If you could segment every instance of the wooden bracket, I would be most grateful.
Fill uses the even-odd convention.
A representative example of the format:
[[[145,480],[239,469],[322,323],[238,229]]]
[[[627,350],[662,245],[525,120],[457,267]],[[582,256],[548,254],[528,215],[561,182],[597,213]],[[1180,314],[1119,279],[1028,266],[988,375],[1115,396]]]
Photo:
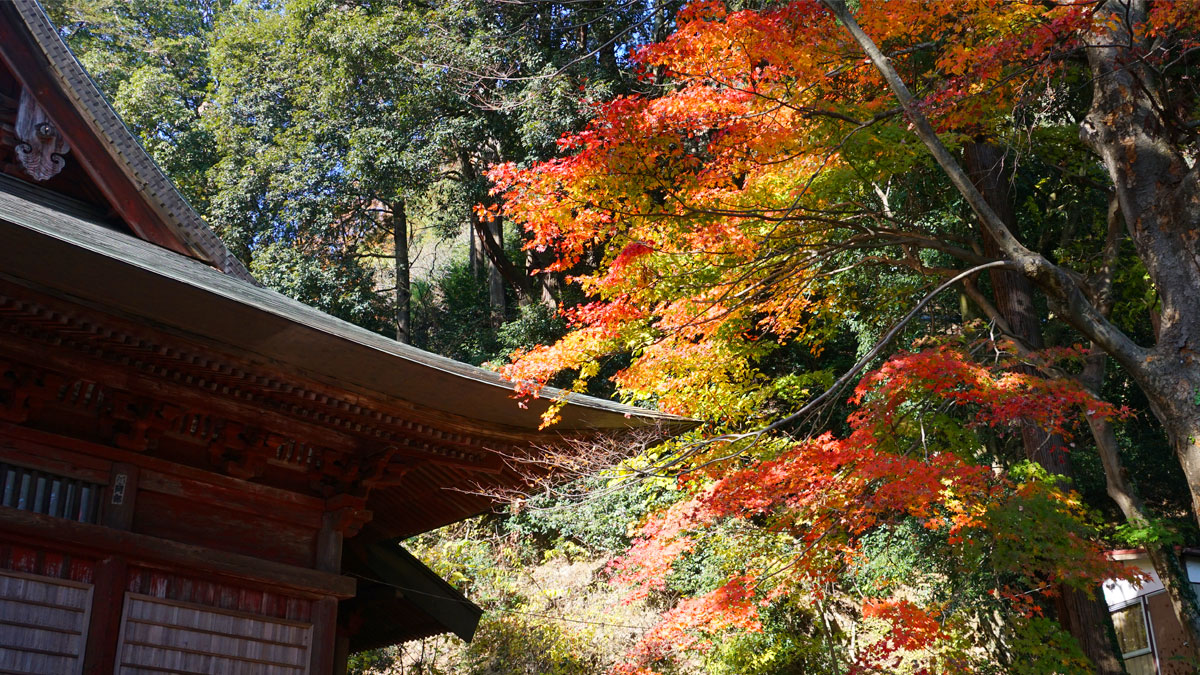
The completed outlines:
[[[0,363],[0,419],[18,424],[27,420],[30,412],[30,402],[34,388],[31,383],[32,378],[28,372],[22,372],[9,364]]]
[[[326,464],[318,471],[314,472],[313,487],[329,499],[335,496],[347,496],[365,499],[374,487],[393,485],[412,467],[410,465],[393,463],[393,459],[400,450],[395,446],[389,446],[363,455],[345,457]]]
[[[5,361],[0,361],[0,420],[21,424],[25,422],[31,414],[40,408],[53,397],[62,381],[61,377],[51,373],[39,372]]]
[[[56,176],[65,166],[65,154],[69,152],[69,145],[57,127],[27,89],[22,89],[18,105],[17,119],[14,128],[18,141],[15,150],[16,155],[25,172],[35,180],[44,181]]]
[[[117,447],[137,452],[143,452],[156,446],[159,437],[173,425],[183,413],[177,406],[119,394],[115,398],[111,412],[112,418],[118,422],[118,428],[113,441]]]
[[[355,536],[367,522],[373,518],[373,513],[364,507],[367,499],[344,494],[340,494],[326,500],[326,507],[327,521],[332,529],[343,534],[347,538]]]
[[[224,473],[233,477],[248,480],[261,477],[266,467],[265,448],[268,443],[268,435],[256,428],[233,422],[225,422],[215,440],[210,443],[209,448],[210,459],[217,468]]]
[[[390,463],[398,450],[393,446],[371,454],[360,461],[358,467],[357,485],[367,492],[381,479],[387,474]]]

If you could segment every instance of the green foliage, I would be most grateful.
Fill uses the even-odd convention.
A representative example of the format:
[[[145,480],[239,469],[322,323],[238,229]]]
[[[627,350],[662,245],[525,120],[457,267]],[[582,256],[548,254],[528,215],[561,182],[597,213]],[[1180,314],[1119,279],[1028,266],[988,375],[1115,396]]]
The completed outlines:
[[[492,616],[480,623],[476,639],[467,650],[467,662],[464,675],[592,675],[599,671],[601,658],[584,636],[565,629],[551,621],[532,620],[523,616]]]
[[[488,291],[485,280],[473,271],[465,260],[451,265],[433,279],[419,285],[414,297],[413,314],[413,341],[416,346],[463,362],[479,365],[495,357],[499,345],[492,325]]]
[[[1117,525],[1114,529],[1114,537],[1125,546],[1131,548],[1138,548],[1150,545],[1162,547],[1171,547],[1184,545],[1184,540],[1178,530],[1176,523],[1163,518],[1157,518],[1148,522],[1140,523],[1124,523]]]
[[[817,614],[819,610],[814,606],[801,607],[797,604],[778,602],[769,606],[763,613],[764,630],[759,633],[746,633],[733,635],[719,641],[714,649],[704,657],[704,672],[713,675],[789,675],[793,673],[802,673],[814,675],[841,675],[844,671],[839,663],[831,659]]]
[[[374,673],[387,672],[399,663],[398,655],[394,649],[379,649],[356,653],[350,656],[347,669],[348,675],[370,675]]]
[[[505,529],[521,537],[536,541],[546,548],[560,547],[566,542],[574,542],[585,547],[594,555],[617,555],[629,545],[629,529],[649,512],[660,509],[680,497],[666,481],[627,480],[604,472],[563,487],[563,491],[587,496],[578,500],[563,499],[552,495],[535,495],[524,501],[505,522]]]
[[[1003,663],[994,671],[1018,675],[1086,675],[1095,671],[1082,652],[1077,642],[1055,620],[1036,615],[1023,621],[1014,622],[1003,637],[1011,654],[1016,656],[1009,661]]]
[[[384,332],[389,322],[389,306],[371,289],[374,281],[372,270],[363,268],[355,259],[339,265],[313,260],[292,247],[276,242],[263,247],[251,266],[251,271],[260,282],[308,305],[378,332]]]
[[[619,656],[636,632],[632,629],[647,623],[653,614],[643,606],[622,603],[620,592],[605,581],[604,567],[608,557],[559,536],[553,543],[511,522],[522,518],[505,516],[480,517],[407,540],[406,547],[486,610],[475,638],[469,647],[456,639],[442,638],[405,646],[402,654],[393,654],[401,672],[452,673],[459,675],[506,675],[510,673],[549,673],[576,674],[604,672]]]
[[[516,318],[503,324],[498,330],[496,336],[499,355],[506,356],[519,349],[526,349],[533,345],[544,344],[561,336],[566,330],[565,321],[551,308],[538,302],[519,307]]]

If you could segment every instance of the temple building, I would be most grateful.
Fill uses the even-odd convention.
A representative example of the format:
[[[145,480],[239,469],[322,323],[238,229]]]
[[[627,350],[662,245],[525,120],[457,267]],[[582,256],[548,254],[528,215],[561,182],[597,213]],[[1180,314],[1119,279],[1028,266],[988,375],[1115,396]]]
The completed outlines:
[[[445,632],[470,639],[481,611],[401,548],[398,541],[493,508],[477,489],[520,485],[522,477],[506,460],[565,442],[641,427],[684,428],[688,421],[597,399],[573,395],[554,429],[538,430],[547,398],[519,408],[509,383],[492,373],[399,344],[262,288],[184,201],[111,109],[34,0],[0,1],[0,673],[326,674],[343,672],[349,653]]]

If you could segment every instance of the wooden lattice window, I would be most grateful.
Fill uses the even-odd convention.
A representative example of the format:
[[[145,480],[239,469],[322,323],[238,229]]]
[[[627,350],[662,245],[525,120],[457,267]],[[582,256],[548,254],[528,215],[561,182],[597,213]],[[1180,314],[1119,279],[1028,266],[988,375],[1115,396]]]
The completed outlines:
[[[0,503],[4,506],[77,521],[94,524],[100,522],[100,508],[103,490],[103,486],[92,482],[0,462]]]

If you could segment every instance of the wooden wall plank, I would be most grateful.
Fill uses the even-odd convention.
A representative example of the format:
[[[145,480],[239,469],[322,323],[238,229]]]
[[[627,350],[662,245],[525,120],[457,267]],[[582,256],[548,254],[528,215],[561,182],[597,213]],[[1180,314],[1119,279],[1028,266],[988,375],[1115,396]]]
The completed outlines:
[[[235,673],[242,675],[302,675],[306,672],[313,639],[313,629],[309,624],[265,617],[244,612],[224,610],[131,593],[126,596],[117,664],[117,673],[166,672],[190,674]]]
[[[0,433],[0,459],[13,464],[101,484],[107,481],[111,462],[106,459],[74,452],[49,444],[34,442],[26,439],[11,437],[5,433]]]
[[[305,624],[309,623],[311,600],[238,585],[233,585],[173,574],[165,588],[157,587],[160,592],[155,592],[156,586],[151,583],[154,576],[153,571],[136,567],[130,569],[127,590],[132,593],[152,596],[164,600],[205,606],[238,612],[251,616],[265,617]]]
[[[52,673],[64,675],[81,672],[92,593],[91,587],[72,581],[0,570],[0,672],[29,673],[33,674]]]
[[[77,661],[76,657],[51,654],[39,654],[16,650],[0,650],[0,671],[6,672],[35,674],[39,675],[51,673],[69,673],[76,672],[75,665]]]
[[[298,526],[265,517],[260,514],[237,510],[213,503],[202,502],[154,491],[144,475],[139,485],[138,506],[131,529],[137,533],[158,537],[302,567],[313,567],[317,528]]]

